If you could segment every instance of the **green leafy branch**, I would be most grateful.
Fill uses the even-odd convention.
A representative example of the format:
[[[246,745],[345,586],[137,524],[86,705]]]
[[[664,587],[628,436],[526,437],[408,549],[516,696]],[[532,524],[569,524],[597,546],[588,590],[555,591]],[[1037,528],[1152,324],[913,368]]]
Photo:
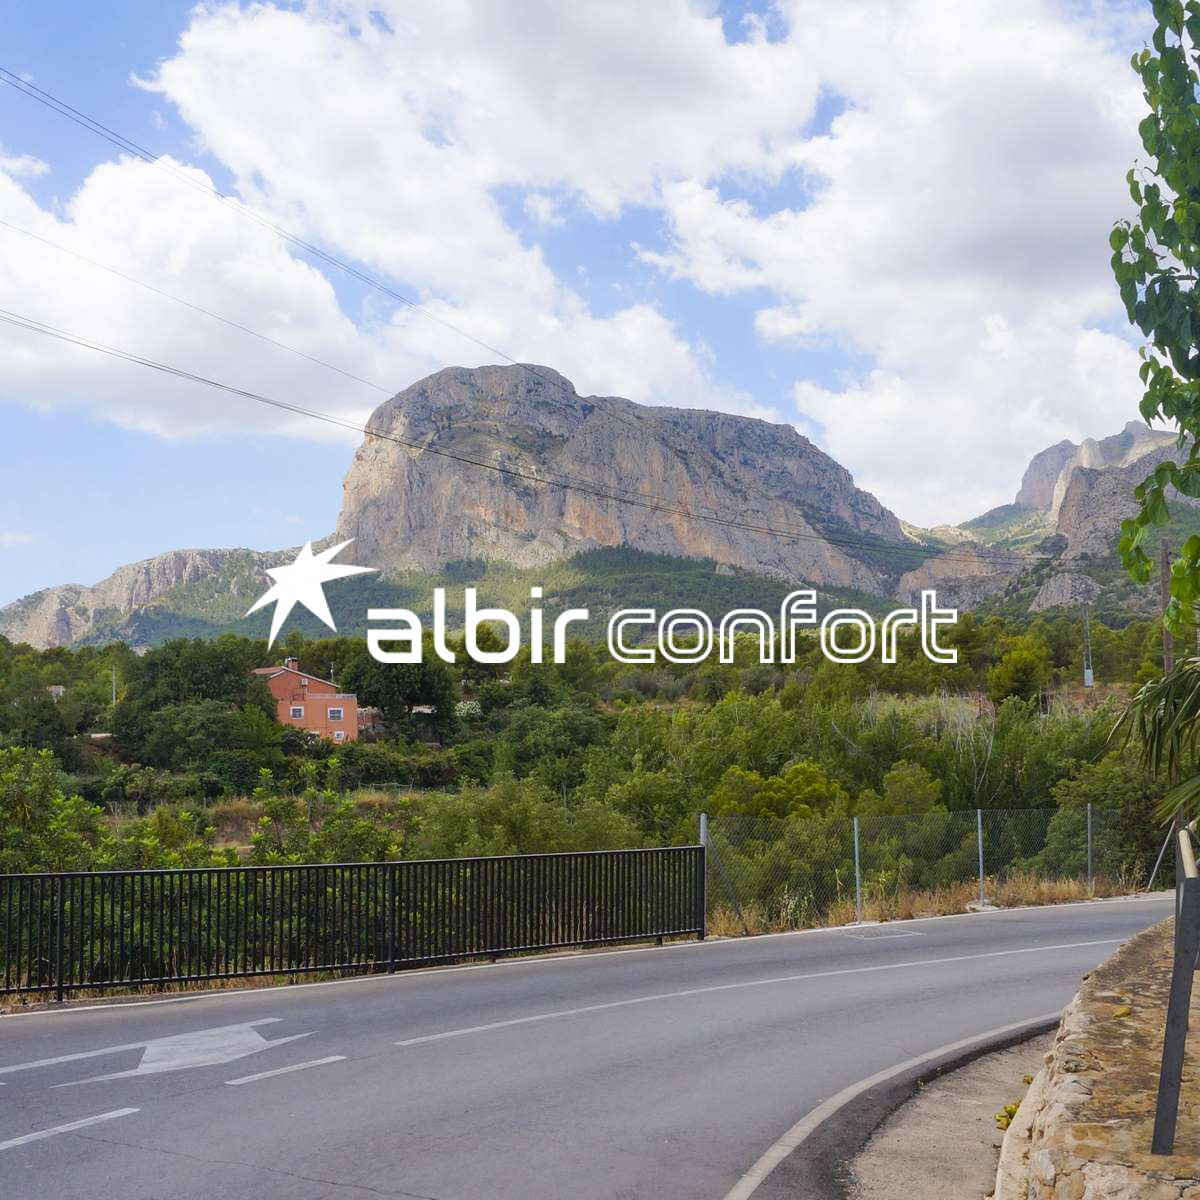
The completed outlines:
[[[1200,79],[1200,54],[1200,0],[1152,0],[1156,25],[1151,45],[1134,54],[1130,64],[1141,79],[1149,112],[1139,125],[1139,136],[1150,162],[1131,169],[1126,176],[1130,194],[1139,211],[1136,220],[1118,220],[1109,237],[1112,267],[1129,320],[1143,333],[1140,374],[1144,392],[1139,408],[1144,420],[1172,423],[1179,429],[1179,449],[1187,454],[1182,463],[1168,462],[1157,467],[1135,489],[1138,513],[1122,523],[1119,547],[1124,567],[1135,580],[1146,583],[1154,566],[1145,546],[1152,531],[1169,523],[1168,491],[1200,499],[1200,313],[1196,284],[1200,274]],[[1177,630],[1200,597],[1200,537],[1188,538],[1172,566],[1167,624]]]

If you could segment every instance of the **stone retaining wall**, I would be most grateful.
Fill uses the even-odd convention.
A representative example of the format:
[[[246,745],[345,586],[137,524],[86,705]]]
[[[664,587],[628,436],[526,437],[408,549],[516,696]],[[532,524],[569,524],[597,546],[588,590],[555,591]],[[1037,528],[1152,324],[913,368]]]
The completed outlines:
[[[1168,1157],[1149,1154],[1171,964],[1172,922],[1168,921],[1135,937],[1087,978],[1065,1013],[1053,1043],[1003,1142],[994,1200],[1200,1200],[1200,985],[1195,989],[1175,1153]]]

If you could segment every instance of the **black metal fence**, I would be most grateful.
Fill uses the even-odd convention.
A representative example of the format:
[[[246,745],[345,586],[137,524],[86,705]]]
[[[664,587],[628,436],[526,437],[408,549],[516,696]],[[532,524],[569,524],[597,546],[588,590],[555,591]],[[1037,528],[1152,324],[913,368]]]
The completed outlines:
[[[378,863],[13,875],[0,875],[0,992],[64,993],[70,991],[318,971],[393,970],[399,967],[563,947],[685,935],[704,936],[704,850],[691,847]]]

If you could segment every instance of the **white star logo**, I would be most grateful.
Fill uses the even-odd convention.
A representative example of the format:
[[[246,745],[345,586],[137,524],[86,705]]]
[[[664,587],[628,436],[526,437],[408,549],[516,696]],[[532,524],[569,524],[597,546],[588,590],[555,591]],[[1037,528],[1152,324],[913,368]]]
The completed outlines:
[[[334,564],[329,561],[350,543],[351,539],[328,548],[314,557],[310,542],[306,543],[291,565],[267,569],[267,573],[275,580],[274,584],[247,612],[247,617],[273,601],[276,605],[270,632],[269,649],[280,629],[296,603],[300,603],[336,633],[336,628],[323,592],[323,584],[339,578],[376,570],[376,568]]]

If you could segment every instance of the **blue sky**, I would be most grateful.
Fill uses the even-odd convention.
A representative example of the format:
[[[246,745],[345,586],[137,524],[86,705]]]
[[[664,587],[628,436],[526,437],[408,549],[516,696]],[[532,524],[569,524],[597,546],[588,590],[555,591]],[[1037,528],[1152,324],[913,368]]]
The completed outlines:
[[[1133,386],[1094,381],[1120,374],[1129,347],[1106,292],[1102,235],[1116,212],[1137,102],[1120,67],[1132,26],[1122,8],[1019,0],[1023,27],[1045,28],[1031,47],[1006,36],[1005,5],[983,0],[961,28],[962,72],[924,60],[928,6],[897,0],[891,23],[868,21],[869,5],[663,6],[641,24],[632,5],[549,7],[525,28],[488,30],[480,8],[391,2],[385,21],[343,19],[319,7],[9,2],[0,18],[0,62],[102,122],[216,181],[516,357],[549,363],[589,390],[647,401],[723,408],[794,422],[905,518],[959,520],[1011,496],[1027,456],[1058,437],[1110,433],[1136,405]],[[54,582],[93,583],[121,564],[180,546],[290,547],[332,530],[354,441],[246,412],[125,367],[10,336],[0,344],[0,604]],[[121,163],[110,145],[4,86],[0,93],[0,216],[385,383],[397,390],[438,366],[487,360],[468,340],[400,320],[386,300],[328,270],[323,282],[257,226],[195,207],[210,202]],[[191,317],[0,229],[0,306],[238,384],[359,419],[382,397]],[[1022,276],[1012,267],[1033,237],[975,153],[981,139],[1020,157],[1010,172],[1053,227],[1035,235],[1060,249]],[[981,87],[991,127],[967,129],[956,115]],[[526,56],[571,66],[529,87]],[[1039,87],[1059,120],[1017,102]],[[1046,346],[1068,346],[1067,365],[1046,372]],[[916,165],[941,156],[940,189]]]
[[[9,393],[3,412],[4,436],[0,441],[0,528],[29,534],[31,541],[0,550],[0,604],[52,583],[95,583],[116,567],[169,549],[250,544],[255,548],[286,547],[332,529],[340,500],[340,482],[348,459],[347,448],[290,438],[283,454],[277,438],[206,437],[178,442],[132,431],[79,411],[31,409]],[[38,85],[150,148],[197,159],[189,149],[189,133],[167,105],[129,84],[129,74],[146,72],[173,48],[193,4],[166,1],[132,4],[70,3],[55,5],[13,0],[3,18],[4,67],[29,74]],[[51,172],[30,182],[30,189],[46,207],[58,207],[113,150],[107,143],[8,88],[0,88],[0,140],[8,149],[34,155],[53,166]],[[299,493],[289,488],[286,508],[274,501],[298,465],[314,484]],[[200,158],[216,174],[220,164]]]

